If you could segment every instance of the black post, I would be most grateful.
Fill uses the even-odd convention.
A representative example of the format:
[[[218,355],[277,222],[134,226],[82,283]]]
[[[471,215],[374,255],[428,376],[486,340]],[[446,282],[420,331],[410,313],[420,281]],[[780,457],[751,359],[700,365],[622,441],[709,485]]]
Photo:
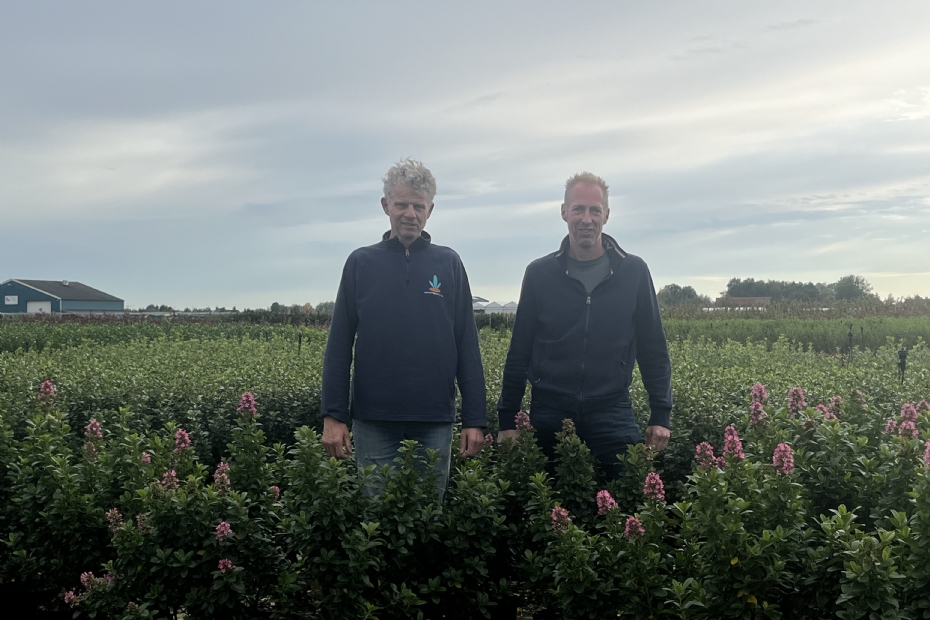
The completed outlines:
[[[302,333],[298,333],[298,355],[299,357],[301,353],[302,339]]]
[[[898,363],[899,373],[899,378],[901,383],[903,383],[906,369],[908,351],[902,347],[898,352],[899,359]]]

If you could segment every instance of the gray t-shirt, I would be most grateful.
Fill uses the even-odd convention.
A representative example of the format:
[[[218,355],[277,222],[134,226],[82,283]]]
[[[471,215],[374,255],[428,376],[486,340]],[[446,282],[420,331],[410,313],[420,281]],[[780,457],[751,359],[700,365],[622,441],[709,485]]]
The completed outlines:
[[[595,259],[587,261],[579,261],[567,256],[569,276],[580,281],[584,286],[587,294],[590,294],[598,284],[609,276],[611,269],[608,255],[605,253]]]

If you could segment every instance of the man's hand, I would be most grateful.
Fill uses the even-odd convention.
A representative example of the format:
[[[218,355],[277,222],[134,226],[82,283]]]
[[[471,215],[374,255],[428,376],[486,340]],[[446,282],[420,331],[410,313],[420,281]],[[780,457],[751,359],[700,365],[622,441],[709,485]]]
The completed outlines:
[[[460,436],[460,448],[459,455],[465,458],[475,456],[482,449],[484,442],[484,436],[483,429],[478,427],[468,427],[462,429]]]
[[[347,424],[327,415],[324,420],[322,439],[323,446],[327,455],[342,459],[348,458],[352,453],[352,446]]]
[[[516,429],[510,429],[508,430],[503,430],[499,431],[497,441],[498,444],[503,443],[505,439],[510,439],[513,443],[517,443],[520,433],[520,431]]]
[[[660,452],[666,449],[670,438],[670,430],[662,426],[648,426],[646,430],[645,442],[648,447],[652,447]]]

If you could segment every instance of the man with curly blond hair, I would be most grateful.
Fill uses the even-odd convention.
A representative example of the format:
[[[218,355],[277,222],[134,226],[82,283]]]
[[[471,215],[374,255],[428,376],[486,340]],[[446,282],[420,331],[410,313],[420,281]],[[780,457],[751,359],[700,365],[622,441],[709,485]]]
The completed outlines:
[[[434,244],[424,228],[433,211],[436,182],[431,172],[420,162],[406,158],[392,167],[384,177],[381,205],[392,226],[378,243],[355,250],[347,259],[338,291],[323,366],[322,414],[324,418],[323,444],[328,455],[346,459],[353,451],[353,438],[358,466],[393,464],[402,441],[410,439],[439,452],[437,492],[441,503],[449,476],[457,384],[462,397],[460,456],[474,456],[482,448],[486,423],[486,394],[470,288],[464,267],[456,251]],[[351,418],[352,438],[348,425]]]

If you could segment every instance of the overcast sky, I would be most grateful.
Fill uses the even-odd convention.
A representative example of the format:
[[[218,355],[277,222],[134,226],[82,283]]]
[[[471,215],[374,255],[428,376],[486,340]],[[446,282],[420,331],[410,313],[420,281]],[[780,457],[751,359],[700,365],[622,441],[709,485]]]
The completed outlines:
[[[442,2],[0,2],[0,277],[77,280],[124,298],[130,307],[156,304],[253,307],[332,300],[346,255],[354,248],[376,242],[390,225],[379,204],[382,174],[400,157],[415,156],[434,171],[439,189],[427,231],[463,257],[475,294],[503,303],[516,299],[526,263],[556,249],[566,230],[558,211],[566,177],[582,169],[598,173],[611,185],[609,233],[649,264],[657,288],[674,281],[715,297],[732,277],[831,282],[846,274],[864,275],[881,296],[930,295],[930,6],[928,2]]]

